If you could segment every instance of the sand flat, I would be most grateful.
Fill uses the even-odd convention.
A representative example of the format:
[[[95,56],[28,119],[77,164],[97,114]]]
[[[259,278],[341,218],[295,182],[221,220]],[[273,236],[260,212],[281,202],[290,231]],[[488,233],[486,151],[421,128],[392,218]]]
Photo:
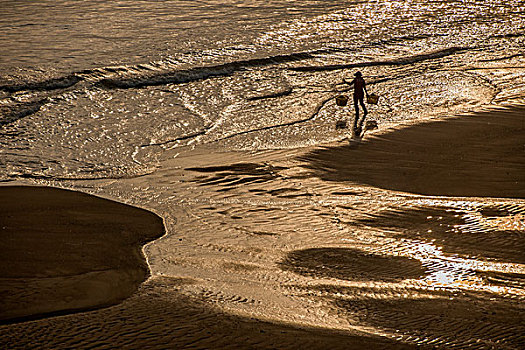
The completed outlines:
[[[289,349],[307,348],[361,349],[434,348],[489,348],[494,345],[510,348],[525,347],[523,244],[523,155],[516,151],[523,143],[523,107],[434,122],[370,136],[357,146],[335,144],[298,150],[256,153],[231,152],[222,154],[197,150],[168,162],[152,175],[112,183],[108,189],[139,196],[157,212],[177,213],[165,221],[167,234],[145,249],[153,275],[130,297],[111,307],[0,326],[0,342],[8,348],[128,347],[226,349],[232,348]],[[46,286],[34,285],[35,290],[45,290]],[[93,274],[106,273],[103,268]],[[490,146],[482,140],[492,140]]]
[[[0,313],[0,319],[5,322],[35,318],[44,316],[105,306],[119,302],[133,293],[149,274],[141,249],[143,244],[162,235],[164,231],[162,219],[148,211],[82,193],[55,188],[11,186],[0,187],[1,237],[0,243],[1,257],[0,271],[2,299]]]

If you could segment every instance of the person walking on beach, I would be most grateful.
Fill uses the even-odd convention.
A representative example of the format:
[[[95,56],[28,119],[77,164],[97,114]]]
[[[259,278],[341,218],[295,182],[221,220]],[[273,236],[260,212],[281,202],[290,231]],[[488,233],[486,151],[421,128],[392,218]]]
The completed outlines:
[[[348,84],[353,85],[354,89],[353,98],[354,99],[355,117],[353,125],[353,129],[354,135],[359,136],[361,133],[363,123],[368,112],[364,103],[364,98],[365,92],[368,97],[368,93],[366,89],[366,85],[365,81],[362,76],[362,73],[359,71],[354,74],[355,78],[349,83],[345,81]],[[363,117],[362,119],[358,124],[359,118],[359,103],[363,110]]]

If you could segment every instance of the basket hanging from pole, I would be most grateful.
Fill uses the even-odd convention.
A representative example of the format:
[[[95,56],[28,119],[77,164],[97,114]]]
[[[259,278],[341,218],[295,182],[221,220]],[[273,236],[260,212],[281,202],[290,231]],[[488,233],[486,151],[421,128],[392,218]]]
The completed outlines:
[[[346,106],[348,101],[348,97],[345,95],[340,95],[336,97],[336,102],[337,106]]]
[[[367,96],[367,103],[370,104],[377,104],[378,102],[379,96],[376,94],[372,93]]]

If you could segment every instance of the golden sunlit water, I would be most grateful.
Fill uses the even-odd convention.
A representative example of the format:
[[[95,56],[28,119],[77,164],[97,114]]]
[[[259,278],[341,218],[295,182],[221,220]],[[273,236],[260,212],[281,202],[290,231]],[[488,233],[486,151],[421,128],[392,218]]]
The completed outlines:
[[[117,1],[3,1],[0,8],[0,179],[3,185],[44,185],[81,191],[153,211],[164,219],[166,234],[142,248],[152,275],[132,297],[114,306],[33,321],[0,325],[0,342],[8,348],[140,347],[251,348],[323,348],[298,335],[286,342],[247,332],[241,341],[234,331],[248,320],[341,336],[377,337],[391,346],[451,349],[525,349],[525,113],[525,6],[522,1],[457,1],[433,0],[387,1]],[[353,93],[346,83],[360,70],[370,91],[380,95],[378,105],[368,105],[367,121],[376,121],[378,129],[366,132],[363,140],[349,140],[350,129],[336,128],[337,121],[352,123],[354,105],[337,106],[335,96]],[[171,318],[178,310],[195,304],[202,308],[197,319]],[[232,333],[211,330],[200,324],[220,318]]]

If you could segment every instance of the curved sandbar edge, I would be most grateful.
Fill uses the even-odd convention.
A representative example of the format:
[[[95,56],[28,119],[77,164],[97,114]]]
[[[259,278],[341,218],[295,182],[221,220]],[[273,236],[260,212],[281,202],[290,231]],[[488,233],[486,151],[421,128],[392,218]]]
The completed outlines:
[[[78,311],[83,311],[115,304],[130,296],[150,274],[142,249],[144,244],[162,236],[165,231],[162,218],[146,210],[79,192],[49,187],[17,186],[1,186],[0,194],[0,323],[11,323]]]

